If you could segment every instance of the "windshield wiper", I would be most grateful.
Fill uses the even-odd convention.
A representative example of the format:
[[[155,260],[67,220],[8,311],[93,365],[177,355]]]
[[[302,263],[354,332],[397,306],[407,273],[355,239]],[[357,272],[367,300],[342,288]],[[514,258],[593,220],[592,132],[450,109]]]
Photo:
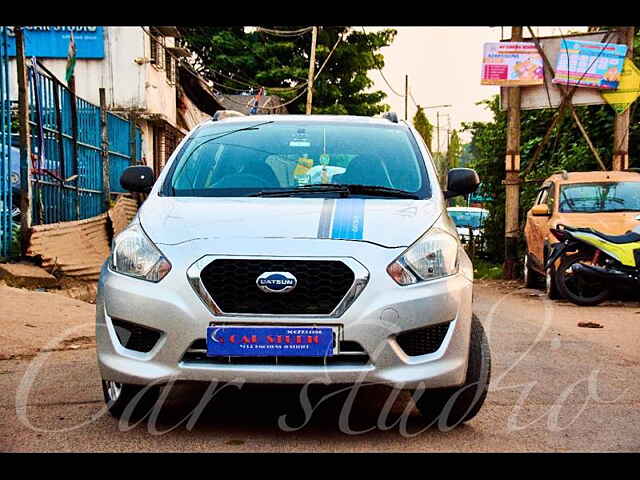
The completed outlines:
[[[381,186],[364,185],[356,184],[334,184],[334,185],[347,188],[351,193],[360,194],[389,197],[419,199],[420,197],[413,193],[404,190]]]
[[[347,196],[351,193],[349,189],[337,184],[314,184],[312,185],[305,185],[290,189],[275,190],[267,191],[261,191],[248,195],[250,197],[289,196],[296,194],[300,194],[324,192],[334,192],[339,193],[343,196]]]
[[[302,193],[334,192],[346,197],[352,194],[360,194],[387,197],[419,199],[420,197],[410,192],[398,189],[386,187],[354,184],[315,184],[301,186],[291,189],[267,191],[261,191],[248,196],[289,196]]]

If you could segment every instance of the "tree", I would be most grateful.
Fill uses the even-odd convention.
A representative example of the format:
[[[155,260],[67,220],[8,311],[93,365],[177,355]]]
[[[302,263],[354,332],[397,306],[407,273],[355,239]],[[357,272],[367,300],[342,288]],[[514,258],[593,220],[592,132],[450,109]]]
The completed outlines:
[[[413,118],[413,123],[416,130],[420,133],[422,137],[431,152],[432,144],[433,127],[430,123],[424,112],[424,109],[419,105],[417,105],[417,110]]]
[[[285,102],[293,100],[287,107],[289,113],[305,113],[305,108],[310,42],[310,32],[284,37],[258,31],[245,31],[244,27],[179,27],[181,35],[180,44],[194,53],[196,58],[192,65],[204,78],[212,82],[215,89],[223,93],[237,93],[266,86],[267,94],[280,96]],[[370,116],[389,110],[388,106],[381,103],[387,95],[381,91],[368,91],[374,84],[367,74],[373,68],[383,68],[384,56],[376,51],[391,44],[396,34],[396,30],[388,29],[377,32],[365,33],[343,26],[333,27],[318,27],[315,72],[319,70],[339,38],[343,37],[314,84],[313,93],[313,113],[362,115]],[[290,31],[305,28],[298,26],[270,26],[269,29]]]
[[[447,153],[447,160],[448,168],[456,168],[458,165],[460,157],[462,153],[462,146],[458,135],[457,130],[453,129],[449,142]]]

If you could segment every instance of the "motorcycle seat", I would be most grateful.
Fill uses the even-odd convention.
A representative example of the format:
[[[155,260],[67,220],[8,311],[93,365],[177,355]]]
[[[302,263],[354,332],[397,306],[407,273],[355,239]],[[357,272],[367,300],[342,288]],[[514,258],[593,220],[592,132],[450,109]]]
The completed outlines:
[[[640,234],[632,231],[629,231],[624,234],[620,235],[610,235],[604,234],[600,232],[594,231],[593,233],[605,240],[611,243],[619,244],[623,244],[635,242],[640,242]]]
[[[620,235],[609,235],[598,231],[592,228],[576,227],[572,227],[563,225],[564,228],[569,231],[585,232],[593,234],[599,237],[608,242],[618,244],[623,244],[635,242],[640,242],[640,234],[632,231],[628,231],[624,234]]]

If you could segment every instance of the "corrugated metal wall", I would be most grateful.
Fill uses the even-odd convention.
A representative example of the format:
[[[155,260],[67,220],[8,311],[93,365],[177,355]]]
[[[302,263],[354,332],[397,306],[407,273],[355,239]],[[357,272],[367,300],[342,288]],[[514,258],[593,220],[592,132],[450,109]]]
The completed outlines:
[[[88,219],[34,226],[27,255],[42,257],[42,266],[53,273],[61,273],[83,280],[98,280],[100,269],[110,253],[109,230],[113,229],[113,235],[117,235],[121,231],[130,223],[137,211],[137,204],[135,200],[129,197],[119,196],[115,205],[107,212]]]

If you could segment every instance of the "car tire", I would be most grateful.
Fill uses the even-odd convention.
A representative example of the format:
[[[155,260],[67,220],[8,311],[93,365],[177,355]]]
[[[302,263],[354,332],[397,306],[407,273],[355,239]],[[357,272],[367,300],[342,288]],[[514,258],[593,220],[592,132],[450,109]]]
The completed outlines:
[[[558,289],[562,296],[573,303],[580,306],[594,306],[603,302],[609,298],[611,294],[610,289],[605,286],[602,286],[601,291],[594,295],[586,297],[579,295],[568,287],[566,283],[567,276],[565,274],[566,270],[570,268],[574,264],[583,261],[590,261],[594,256],[590,254],[583,254],[579,253],[574,255],[566,256],[562,259],[556,276]]]
[[[525,254],[523,262],[523,277],[524,283],[526,288],[536,288],[539,284],[539,279],[537,273],[533,270],[531,266],[531,262],[528,254]]]
[[[440,429],[451,429],[474,418],[482,406],[487,396],[491,373],[491,357],[489,344],[483,327],[477,317],[473,314],[471,330],[468,365],[465,381],[463,385],[456,387],[423,390],[416,393],[418,397],[415,401],[417,408],[431,427],[437,422]],[[451,400],[455,394],[456,398]]]
[[[127,407],[133,401],[137,402],[131,413],[130,417],[133,421],[142,418],[149,412],[156,402],[159,396],[160,390],[156,385],[149,387],[142,385],[125,384],[103,379],[102,385],[104,400],[108,408],[109,413],[116,418],[121,418]],[[142,389],[146,392],[141,393]]]

